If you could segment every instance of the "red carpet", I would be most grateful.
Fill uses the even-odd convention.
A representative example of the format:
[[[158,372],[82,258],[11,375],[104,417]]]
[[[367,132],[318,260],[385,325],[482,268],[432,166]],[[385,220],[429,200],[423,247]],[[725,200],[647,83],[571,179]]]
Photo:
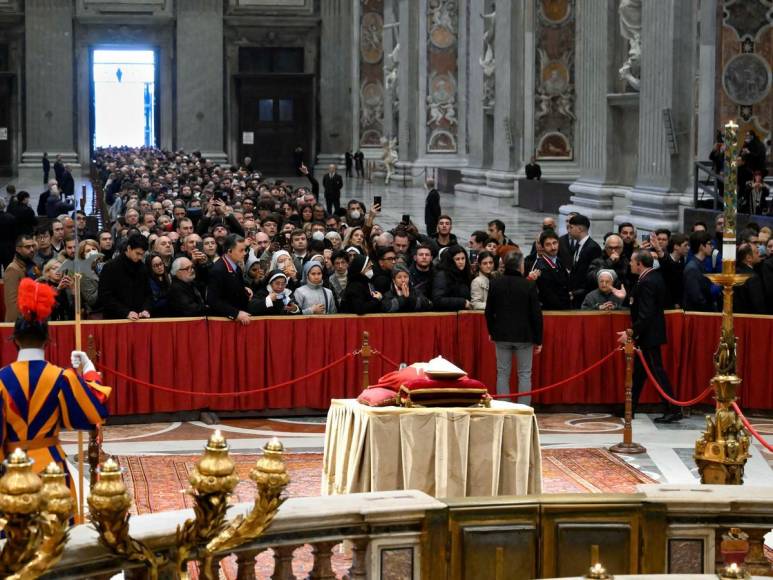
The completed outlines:
[[[637,484],[655,482],[647,476],[604,449],[583,448],[579,449],[543,449],[543,492],[548,493],[633,493]],[[188,455],[161,455],[157,456],[117,456],[120,465],[125,467],[124,479],[135,501],[135,513],[140,514],[181,509],[192,506],[190,497],[182,492],[189,487],[188,478],[199,457]],[[285,460],[292,480],[287,491],[288,497],[317,496],[320,492],[322,454],[318,453],[286,454]],[[249,470],[255,465],[258,455],[233,455],[241,481],[232,499],[235,503],[252,501],[254,497],[254,486],[248,477]]]
[[[543,492],[548,493],[633,493],[638,483],[654,483],[652,479],[604,449],[586,448],[582,449],[543,449]],[[188,478],[199,457],[190,455],[160,455],[156,456],[117,456],[118,463],[125,468],[124,480],[134,499],[133,513],[143,514],[192,507],[191,497],[182,492],[189,487]],[[291,497],[320,495],[322,453],[286,454],[285,460],[291,479],[286,494]],[[255,487],[247,476],[259,455],[234,455],[240,480],[232,499],[234,503],[253,501]],[[311,548],[305,545],[296,551],[293,566],[296,576],[305,577],[310,572],[312,563]],[[270,550],[259,555],[256,561],[256,578],[270,578],[273,571],[273,560]],[[342,577],[351,565],[351,558],[337,552],[333,556],[333,565],[338,577]],[[223,561],[221,567],[221,578],[232,580],[237,578],[235,559],[231,557]],[[189,566],[192,580],[199,577],[193,566]]]

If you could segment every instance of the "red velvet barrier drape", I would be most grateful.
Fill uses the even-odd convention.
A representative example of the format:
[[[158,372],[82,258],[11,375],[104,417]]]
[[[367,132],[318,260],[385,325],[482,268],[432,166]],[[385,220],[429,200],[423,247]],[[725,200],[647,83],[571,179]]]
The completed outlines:
[[[91,322],[83,324],[84,349],[88,335],[94,336],[102,365],[151,383],[198,392],[234,393],[272,385],[306,375],[358,349],[363,331],[369,331],[371,345],[393,361],[409,363],[443,355],[494,389],[496,378],[494,347],[488,338],[484,315],[478,312],[406,315],[257,318],[246,328],[224,319],[199,319]],[[326,409],[331,398],[355,397],[361,388],[361,360],[351,359],[325,372],[281,389],[246,396],[216,397],[177,394],[155,391],[106,373],[106,382],[116,388],[110,400],[110,412],[117,415],[202,409],[225,410],[248,410],[302,408]],[[615,333],[629,326],[627,313],[572,313],[546,313],[543,352],[534,358],[533,388],[550,384],[577,373],[605,356],[616,346]],[[706,388],[713,373],[712,356],[719,337],[720,316],[673,311],[667,314],[669,345],[663,348],[664,362],[679,399],[692,398]],[[740,391],[740,406],[749,409],[773,409],[770,366],[773,325],[772,317],[736,316],[735,328],[738,339],[738,371],[744,382]],[[537,404],[585,404],[622,402],[625,359],[622,354],[583,378],[535,397]],[[48,355],[52,362],[67,366],[74,343],[73,323],[52,323]],[[0,365],[13,361],[17,351],[8,339],[13,327],[0,325]],[[371,382],[392,369],[375,356],[370,364]],[[641,402],[659,401],[652,387],[646,387]]]

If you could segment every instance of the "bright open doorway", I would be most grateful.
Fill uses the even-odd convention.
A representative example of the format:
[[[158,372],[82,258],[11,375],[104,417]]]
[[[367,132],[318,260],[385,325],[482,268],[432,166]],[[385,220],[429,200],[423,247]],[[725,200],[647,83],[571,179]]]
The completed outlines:
[[[154,50],[100,49],[92,49],[93,106],[93,147],[122,146],[156,146],[156,54]]]

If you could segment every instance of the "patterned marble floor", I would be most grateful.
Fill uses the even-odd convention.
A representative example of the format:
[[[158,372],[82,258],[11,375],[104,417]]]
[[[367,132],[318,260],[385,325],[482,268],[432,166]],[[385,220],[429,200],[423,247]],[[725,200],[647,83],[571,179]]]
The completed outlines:
[[[279,437],[289,453],[320,453],[324,443],[324,417],[303,417],[278,419],[228,419],[212,426],[199,421],[106,426],[104,437],[104,449],[107,454],[126,455],[199,454],[205,441],[214,429],[220,429],[228,439],[234,453],[257,453],[271,437]],[[634,440],[645,446],[648,452],[640,455],[622,456],[627,462],[658,482],[691,484],[699,482],[692,456],[694,442],[700,435],[705,423],[701,414],[688,417],[678,424],[656,424],[652,420],[656,415],[639,414],[633,423]],[[574,448],[607,447],[622,440],[622,419],[603,413],[538,413],[542,448]],[[746,470],[745,480],[748,485],[770,485],[773,480],[773,456],[755,442]],[[767,438],[773,441],[773,419],[751,418],[755,428]],[[77,453],[75,433],[64,433],[65,451],[72,457]]]

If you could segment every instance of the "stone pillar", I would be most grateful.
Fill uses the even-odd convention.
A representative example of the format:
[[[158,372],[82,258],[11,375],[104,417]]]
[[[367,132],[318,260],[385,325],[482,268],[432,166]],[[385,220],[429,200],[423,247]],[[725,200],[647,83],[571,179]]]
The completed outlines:
[[[615,222],[629,221],[646,232],[660,227],[679,228],[679,197],[688,189],[692,161],[693,71],[695,27],[692,3],[681,0],[661,0],[661,2],[643,2],[641,48],[641,82],[639,124],[637,178],[633,189],[629,194],[630,205],[628,214],[616,216]],[[670,111],[678,152],[670,151],[664,116],[666,110]]]
[[[62,154],[66,162],[77,163],[77,155],[75,151],[74,88],[73,2],[57,0],[27,0],[25,4],[25,83],[24,87],[25,119],[24,152],[21,163],[39,167],[43,151],[48,152],[52,162],[56,154]]]
[[[591,218],[593,231],[597,234],[611,230],[614,215],[613,206],[613,193],[616,187],[608,185],[611,181],[608,171],[611,153],[608,143],[609,133],[613,130],[607,96],[610,87],[614,85],[614,80],[608,77],[617,69],[611,65],[613,40],[618,31],[615,15],[615,0],[584,0],[577,3],[576,26],[577,37],[575,66],[576,88],[577,137],[575,141],[575,151],[580,170],[580,177],[569,187],[572,194],[571,203],[560,208],[562,216],[575,211]]]
[[[486,173],[486,186],[480,188],[480,194],[500,199],[512,200],[514,194],[514,184],[517,170],[522,163],[523,138],[524,134],[524,94],[523,85],[524,69],[523,14],[527,4],[521,0],[496,0],[496,25],[495,40],[496,70],[495,99],[493,125],[493,150],[492,169]]]
[[[221,162],[226,162],[224,142],[224,101],[223,2],[219,0],[188,0],[177,3],[176,63],[176,147],[188,151],[200,150],[205,157]]]
[[[319,98],[320,122],[320,150],[317,156],[317,165],[326,167],[330,163],[343,163],[345,150],[350,149],[354,151],[358,150],[357,136],[353,134],[352,99],[353,92],[358,90],[357,82],[353,82],[354,69],[352,60],[355,53],[353,43],[353,5],[360,0],[326,0],[320,3],[321,19]]]
[[[715,123],[716,78],[717,36],[717,0],[702,0],[700,4],[699,72],[697,159],[707,159],[714,143],[715,133],[717,128]]]
[[[466,54],[467,67],[469,71],[467,89],[467,136],[468,147],[467,156],[468,162],[467,167],[462,168],[462,181],[455,186],[455,192],[478,195],[480,187],[486,185],[486,169],[490,161],[485,155],[486,148],[491,149],[491,136],[486,129],[492,125],[492,111],[484,111],[484,75],[480,62],[484,55],[484,41],[485,25],[481,15],[491,13],[492,7],[490,0],[470,0],[470,19],[468,27],[469,31]]]
[[[413,0],[395,0],[397,4],[397,18],[400,23],[399,31],[400,55],[398,74],[398,95],[399,105],[397,135],[398,139],[398,160],[393,183],[413,185],[413,163],[419,156],[418,144],[419,134],[424,125],[419,119],[419,99],[421,99],[418,67],[419,53],[423,46],[419,36],[420,2]]]

